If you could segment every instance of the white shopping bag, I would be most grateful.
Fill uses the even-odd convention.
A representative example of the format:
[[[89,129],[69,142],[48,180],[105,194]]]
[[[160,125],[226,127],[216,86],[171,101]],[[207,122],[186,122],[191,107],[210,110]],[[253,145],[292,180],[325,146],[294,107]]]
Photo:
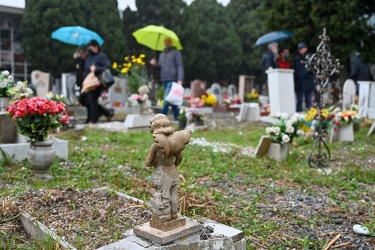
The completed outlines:
[[[173,81],[172,86],[170,91],[165,98],[166,99],[164,100],[173,105],[181,106],[183,102],[184,93],[184,89],[182,85],[175,82],[174,83]]]

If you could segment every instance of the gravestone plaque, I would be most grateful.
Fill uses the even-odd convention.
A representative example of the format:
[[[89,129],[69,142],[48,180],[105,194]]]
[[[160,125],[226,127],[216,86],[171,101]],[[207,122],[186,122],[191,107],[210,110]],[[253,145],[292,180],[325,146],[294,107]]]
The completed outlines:
[[[114,77],[115,81],[115,83],[110,87],[108,91],[108,95],[109,103],[111,107],[118,106],[124,106],[128,99],[128,96],[126,86],[126,78],[124,78]]]
[[[237,87],[235,85],[231,84],[228,87],[228,97],[231,98],[237,98],[238,96]]]
[[[192,92],[190,88],[185,88],[184,93],[184,97],[188,97],[192,96]]]
[[[15,143],[17,142],[17,129],[15,124],[11,119],[11,118],[7,116],[7,112],[0,112],[0,144]]]
[[[221,90],[221,86],[217,83],[213,83],[211,87],[211,91],[216,97],[219,105],[223,104],[222,103],[223,98],[222,95]]]
[[[31,79],[32,83],[35,88],[37,92],[37,96],[41,97],[46,98],[47,94],[49,90],[50,74],[39,70],[33,70],[31,74]]]
[[[345,81],[343,88],[343,100],[342,109],[350,109],[351,107],[351,105],[355,104],[356,88],[354,81],[350,79],[349,79]]]
[[[246,94],[251,92],[254,87],[254,84],[255,76],[245,75],[240,75],[239,78],[239,92],[238,94],[242,104],[245,100],[245,96]]]
[[[77,99],[75,93],[75,85],[77,80],[76,78],[76,74],[74,73],[63,73],[61,78],[62,84],[62,95],[66,97],[68,100],[69,104],[73,104],[77,102],[76,99]]]
[[[207,86],[207,82],[200,80],[194,80],[191,84],[192,91],[194,99],[195,97],[199,97],[199,99],[202,95],[206,93]]]

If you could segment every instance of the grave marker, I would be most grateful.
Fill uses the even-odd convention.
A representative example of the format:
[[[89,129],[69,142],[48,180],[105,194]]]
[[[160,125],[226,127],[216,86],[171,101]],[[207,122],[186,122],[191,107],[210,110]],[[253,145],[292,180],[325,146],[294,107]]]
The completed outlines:
[[[37,96],[46,98],[47,94],[49,90],[50,74],[39,70],[33,70],[31,74],[31,79],[32,83],[35,88],[37,92]]]
[[[356,87],[354,81],[350,79],[349,79],[345,81],[343,88],[343,100],[342,109],[350,109],[353,104],[355,104],[356,91]]]

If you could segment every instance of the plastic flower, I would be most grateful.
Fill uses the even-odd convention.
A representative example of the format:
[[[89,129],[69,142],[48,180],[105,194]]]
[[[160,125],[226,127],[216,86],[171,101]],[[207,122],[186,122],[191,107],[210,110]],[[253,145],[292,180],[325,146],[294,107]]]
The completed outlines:
[[[286,132],[289,133],[293,133],[294,131],[294,127],[290,126],[288,127],[287,125],[286,130]]]
[[[280,128],[278,127],[273,127],[273,131],[277,136],[280,132]]]
[[[217,100],[216,96],[212,94],[205,94],[201,96],[201,98],[204,102],[207,105],[211,106],[215,104],[216,104]]]
[[[315,118],[317,114],[317,110],[315,108],[311,108],[306,114],[305,117],[305,121],[309,121],[315,119]]]
[[[14,82],[14,78],[10,73],[9,71],[5,70],[0,73],[0,97],[10,97],[12,96],[10,92],[9,94],[9,90],[17,84]]]
[[[285,143],[288,143],[290,141],[290,137],[286,134],[285,133],[282,137],[282,141]]]
[[[24,82],[18,81],[16,85],[8,90],[8,92],[12,97],[14,99],[19,99],[26,98],[32,95],[33,93],[32,89],[28,87],[28,83],[29,82],[25,81]]]
[[[275,130],[271,127],[267,127],[266,129],[266,133],[269,134],[273,133],[274,131]]]

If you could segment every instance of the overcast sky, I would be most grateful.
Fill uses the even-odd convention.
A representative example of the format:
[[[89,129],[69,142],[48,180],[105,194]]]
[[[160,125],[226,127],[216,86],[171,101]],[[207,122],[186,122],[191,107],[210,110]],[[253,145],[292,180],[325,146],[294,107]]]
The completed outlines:
[[[24,8],[25,2],[25,0],[0,0],[0,5],[10,6],[15,7]],[[122,10],[126,8],[128,5],[132,10],[136,10],[135,4],[135,0],[118,0],[118,8]],[[216,0],[221,3],[225,6],[231,1],[229,0]],[[194,0],[183,0],[189,4]]]

